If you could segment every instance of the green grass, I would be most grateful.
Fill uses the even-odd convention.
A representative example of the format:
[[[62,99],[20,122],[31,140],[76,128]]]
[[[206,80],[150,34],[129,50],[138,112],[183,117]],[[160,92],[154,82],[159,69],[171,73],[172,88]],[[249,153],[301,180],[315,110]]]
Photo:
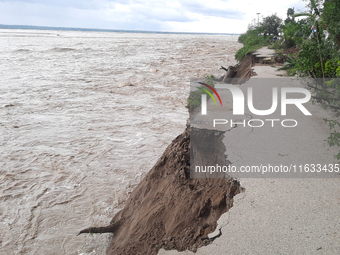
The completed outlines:
[[[237,52],[235,56],[238,61],[240,61],[249,54],[252,53],[261,48],[269,45],[269,43],[261,43],[263,44],[259,44],[250,46],[244,46],[240,49]]]
[[[195,109],[197,107],[201,105],[201,95],[206,93],[203,90],[199,89],[198,89],[194,91],[191,91],[189,96],[187,100],[187,103],[186,108],[190,109],[191,111]],[[205,83],[213,87],[214,87],[215,83],[213,82],[217,79],[212,75],[205,77]],[[199,87],[203,88],[207,90],[211,93],[213,93],[211,90],[206,87],[202,85],[197,84],[197,87]]]
[[[275,53],[278,54],[283,54],[283,49],[275,49]]]
[[[236,52],[235,58],[239,61],[240,61],[249,54],[261,48],[272,44],[270,42],[273,37],[272,35],[266,36],[266,37],[260,34],[259,34],[257,30],[249,30],[244,34],[242,34],[239,38],[239,42],[243,44],[244,46]]]

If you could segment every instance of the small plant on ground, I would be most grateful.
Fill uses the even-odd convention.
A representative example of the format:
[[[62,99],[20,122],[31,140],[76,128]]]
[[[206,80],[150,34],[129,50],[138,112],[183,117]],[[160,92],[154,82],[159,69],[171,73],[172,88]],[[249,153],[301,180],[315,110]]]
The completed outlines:
[[[189,96],[187,100],[187,103],[186,108],[187,108],[191,111],[195,109],[197,107],[201,105],[201,95],[205,93],[203,90],[199,89],[198,89],[194,91],[191,91]],[[212,87],[214,87],[216,78],[212,75],[204,77],[206,78],[204,82]],[[213,93],[210,89],[204,86],[197,83],[197,87],[203,88],[207,90],[211,93]]]

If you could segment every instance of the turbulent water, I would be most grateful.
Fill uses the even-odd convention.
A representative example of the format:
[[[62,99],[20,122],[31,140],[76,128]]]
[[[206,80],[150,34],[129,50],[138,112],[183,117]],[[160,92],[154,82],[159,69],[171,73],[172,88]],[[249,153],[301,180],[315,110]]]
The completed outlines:
[[[108,224],[115,213],[122,208],[130,192],[156,161],[168,144],[184,130],[188,114],[185,107],[189,89],[189,78],[224,74],[218,66],[235,64],[234,53],[241,46],[236,42],[238,36],[166,34],[146,34],[58,31],[0,30],[0,224],[0,254],[105,254],[110,234],[76,236],[80,229],[92,226],[103,226]]]

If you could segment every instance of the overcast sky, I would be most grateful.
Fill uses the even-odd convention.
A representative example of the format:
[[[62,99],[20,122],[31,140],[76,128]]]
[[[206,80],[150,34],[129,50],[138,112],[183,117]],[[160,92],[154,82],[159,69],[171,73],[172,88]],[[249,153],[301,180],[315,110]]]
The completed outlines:
[[[279,1],[267,0],[174,0],[56,0],[0,0],[0,24],[15,25],[27,25],[48,26],[69,27],[115,29],[139,30],[162,31],[193,32],[241,33],[247,31],[247,26],[254,18],[258,19],[256,13],[261,13],[260,17],[269,15],[276,12],[282,19],[286,19],[286,12],[289,7],[295,7],[295,10],[303,10],[306,3],[299,0],[283,0]]]

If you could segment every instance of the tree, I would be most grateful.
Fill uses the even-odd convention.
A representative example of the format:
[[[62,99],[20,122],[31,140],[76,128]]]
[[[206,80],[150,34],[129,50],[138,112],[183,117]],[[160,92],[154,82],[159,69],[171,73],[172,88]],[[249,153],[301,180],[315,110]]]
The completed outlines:
[[[339,49],[340,47],[340,0],[327,0],[324,2],[324,6],[323,13],[322,17],[325,22],[326,28],[329,33],[335,38],[336,44],[337,42]]]
[[[321,65],[323,81],[325,78],[324,65],[323,53],[322,55],[321,48],[322,42],[321,33],[319,25],[319,20],[322,9],[321,10],[320,4],[321,0],[310,0],[309,4],[307,4],[307,7],[310,7],[310,12],[308,13],[304,13],[294,14],[293,17],[296,17],[305,16],[309,17],[314,25],[316,32],[316,37],[318,45],[319,56]],[[322,82],[325,83],[324,81]]]
[[[258,24],[257,23],[256,19],[254,18],[250,24],[248,24],[248,30],[255,30],[256,29]]]
[[[265,36],[269,34],[269,35],[273,34],[274,36],[278,36],[278,29],[282,23],[282,19],[277,16],[276,14],[272,14],[271,16],[266,16],[268,17],[263,18],[263,22],[261,22],[261,26],[263,30],[263,32]]]
[[[295,24],[295,19],[293,15],[295,14],[294,7],[292,8],[288,8],[287,13],[287,17],[285,21],[285,25],[287,25],[289,23],[294,22]]]

